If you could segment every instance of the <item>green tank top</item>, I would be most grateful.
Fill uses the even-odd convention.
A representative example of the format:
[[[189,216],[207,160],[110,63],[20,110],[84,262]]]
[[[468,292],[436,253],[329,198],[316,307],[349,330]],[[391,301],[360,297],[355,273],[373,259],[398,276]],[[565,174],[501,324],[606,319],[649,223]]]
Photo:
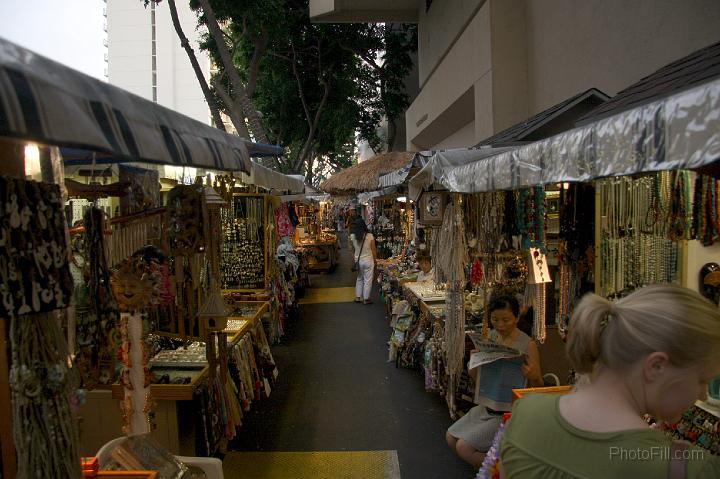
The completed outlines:
[[[589,432],[576,428],[563,419],[559,411],[559,395],[534,394],[519,400],[514,404],[511,419],[506,427],[501,446],[501,458],[505,477],[512,478],[564,479],[574,478],[668,478],[669,457],[671,453],[672,439],[660,431],[648,428],[606,433]],[[720,458],[703,449],[694,447],[686,451],[688,478],[720,478]]]

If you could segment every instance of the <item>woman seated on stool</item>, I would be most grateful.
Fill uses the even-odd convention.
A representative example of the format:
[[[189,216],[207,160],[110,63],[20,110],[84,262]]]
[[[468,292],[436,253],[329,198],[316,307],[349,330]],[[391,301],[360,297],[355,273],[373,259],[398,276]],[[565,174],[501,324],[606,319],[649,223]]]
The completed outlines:
[[[498,403],[480,395],[479,382],[477,378],[477,367],[469,372],[476,377],[475,406],[449,428],[446,434],[448,445],[464,460],[479,470],[500,425],[503,413],[511,410],[511,403]],[[519,317],[519,304],[516,298],[509,296],[501,296],[491,300],[488,311],[493,329],[490,333],[490,340],[518,350],[527,356],[526,364],[522,365],[522,373],[531,386],[536,387],[544,386],[540,366],[538,347],[531,338],[517,328]]]
[[[419,255],[417,260],[421,271],[418,274],[417,278],[417,282],[432,282],[434,275],[434,269],[432,265],[432,258],[428,255]]]

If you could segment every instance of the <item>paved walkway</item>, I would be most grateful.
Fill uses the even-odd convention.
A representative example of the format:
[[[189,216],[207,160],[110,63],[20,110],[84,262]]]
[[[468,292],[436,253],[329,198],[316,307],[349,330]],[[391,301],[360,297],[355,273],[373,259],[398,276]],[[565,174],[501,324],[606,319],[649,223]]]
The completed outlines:
[[[451,421],[443,397],[425,392],[422,377],[418,371],[395,368],[394,363],[387,363],[387,343],[390,333],[377,292],[372,305],[364,305],[351,302],[317,302],[301,305],[301,318],[289,327],[281,344],[274,347],[273,353],[280,372],[277,385],[270,399],[246,414],[238,437],[231,445],[234,450],[244,451],[397,451],[402,479],[474,478],[475,471],[452,454],[445,442],[444,434]],[[339,295],[332,291],[312,291],[313,297],[330,297],[347,296],[347,288],[354,285],[354,273],[350,272],[350,258],[347,249],[341,251],[341,261],[335,273],[311,276],[312,288],[344,288],[343,294]]]

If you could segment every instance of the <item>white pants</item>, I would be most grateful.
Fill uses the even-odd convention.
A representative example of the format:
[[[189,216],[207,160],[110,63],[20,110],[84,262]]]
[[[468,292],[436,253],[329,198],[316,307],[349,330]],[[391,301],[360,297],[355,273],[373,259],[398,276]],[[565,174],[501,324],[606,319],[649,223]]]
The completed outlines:
[[[359,268],[357,272],[356,287],[356,298],[362,298],[365,300],[369,300],[371,292],[374,273],[374,261],[371,259],[361,259],[359,262]]]

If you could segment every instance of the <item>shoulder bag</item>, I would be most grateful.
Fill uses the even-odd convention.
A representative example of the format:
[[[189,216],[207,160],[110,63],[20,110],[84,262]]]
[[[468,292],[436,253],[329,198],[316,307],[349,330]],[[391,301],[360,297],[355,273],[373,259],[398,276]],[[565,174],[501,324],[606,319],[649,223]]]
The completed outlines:
[[[362,248],[363,250],[364,242],[366,237],[365,233],[362,238],[360,249],[358,253],[358,258],[353,264],[351,267],[351,271],[355,272],[359,270],[359,260],[362,253]]]

